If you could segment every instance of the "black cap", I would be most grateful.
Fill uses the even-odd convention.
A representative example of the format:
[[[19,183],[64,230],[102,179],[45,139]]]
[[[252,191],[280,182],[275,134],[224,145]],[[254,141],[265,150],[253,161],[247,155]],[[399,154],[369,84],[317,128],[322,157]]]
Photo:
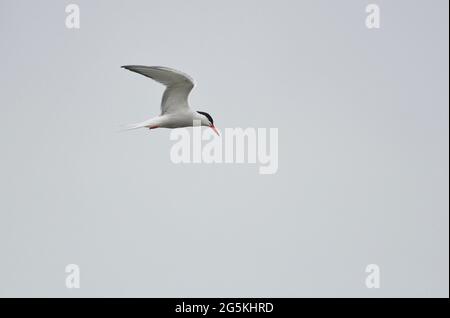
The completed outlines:
[[[213,125],[214,123],[213,119],[208,113],[200,111],[196,111],[199,113],[207,117],[211,124]]]

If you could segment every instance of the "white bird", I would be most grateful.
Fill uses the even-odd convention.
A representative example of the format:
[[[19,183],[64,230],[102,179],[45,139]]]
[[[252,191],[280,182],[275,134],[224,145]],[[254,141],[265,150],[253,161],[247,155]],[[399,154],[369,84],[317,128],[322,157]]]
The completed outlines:
[[[188,100],[188,96],[194,86],[194,82],[192,78],[186,74],[176,70],[164,67],[156,66],[151,66],[130,65],[121,67],[134,72],[135,72],[150,78],[166,86],[162,99],[161,106],[161,114],[158,116],[145,121],[127,126],[127,129],[131,129],[146,128],[150,129],[161,128],[176,128],[193,126],[195,121],[199,122],[201,126],[207,126],[213,129],[216,134],[219,135],[212,118],[208,113],[199,111],[194,111],[189,107]]]

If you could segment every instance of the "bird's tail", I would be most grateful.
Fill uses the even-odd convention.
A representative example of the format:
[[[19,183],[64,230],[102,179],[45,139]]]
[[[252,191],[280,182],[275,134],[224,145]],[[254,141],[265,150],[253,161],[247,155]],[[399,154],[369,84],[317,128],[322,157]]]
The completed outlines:
[[[141,123],[137,123],[125,125],[122,126],[119,131],[126,131],[133,130],[145,127],[146,126],[145,122]]]
[[[142,122],[128,125],[123,126],[121,130],[124,131],[132,130],[146,127],[150,128],[155,126],[159,126],[160,122],[160,120],[157,116],[156,118],[152,118]]]

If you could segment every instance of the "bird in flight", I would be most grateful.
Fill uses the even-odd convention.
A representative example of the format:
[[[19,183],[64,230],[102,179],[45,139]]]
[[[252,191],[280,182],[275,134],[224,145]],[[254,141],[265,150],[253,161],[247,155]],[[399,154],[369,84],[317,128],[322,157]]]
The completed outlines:
[[[179,71],[165,67],[153,66],[128,65],[121,67],[150,78],[166,86],[161,103],[161,114],[145,121],[127,126],[127,129],[131,129],[146,128],[150,129],[161,128],[176,128],[193,126],[194,121],[198,121],[201,126],[207,126],[213,129],[216,134],[219,135],[219,131],[215,128],[213,119],[208,113],[200,111],[193,111],[189,106],[188,97],[194,86],[194,80],[189,76]]]

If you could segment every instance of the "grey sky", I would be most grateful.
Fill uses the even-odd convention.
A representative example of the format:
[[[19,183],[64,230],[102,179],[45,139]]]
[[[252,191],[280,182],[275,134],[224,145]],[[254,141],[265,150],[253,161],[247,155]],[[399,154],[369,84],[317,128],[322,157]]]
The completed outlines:
[[[354,296],[358,297],[421,296],[449,297],[448,132],[448,1],[370,1],[249,1],[22,1],[0,0],[1,104],[0,226],[0,296],[49,296],[250,297]],[[168,130],[115,132],[120,125],[142,121],[158,113],[163,86],[119,68],[125,64],[164,65],[184,71],[197,81],[190,99],[193,108],[211,113],[217,127],[275,127],[279,129],[279,169],[276,175],[259,175],[256,164],[173,165],[168,154],[172,145]],[[369,30],[364,26],[366,3],[379,3],[381,10],[381,30]],[[64,8],[69,3],[78,3],[81,10],[81,29],[66,30]],[[81,289],[66,290],[64,267],[71,262],[81,267]],[[381,269],[381,289],[367,289],[364,285],[366,264],[377,263]]]

